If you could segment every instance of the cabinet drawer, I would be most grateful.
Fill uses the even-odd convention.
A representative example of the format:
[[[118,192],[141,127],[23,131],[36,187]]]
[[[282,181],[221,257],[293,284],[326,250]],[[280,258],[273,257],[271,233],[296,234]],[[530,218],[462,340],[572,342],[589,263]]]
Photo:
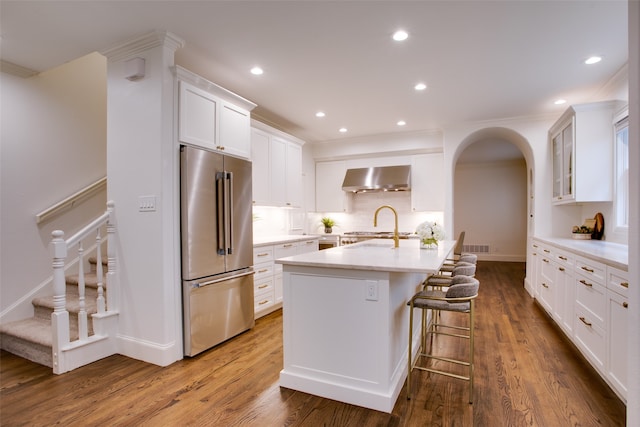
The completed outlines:
[[[574,260],[572,256],[565,252],[556,250],[553,251],[554,259],[559,265],[567,271],[573,270],[574,266]]]
[[[601,263],[583,258],[581,257],[577,257],[575,263],[575,271],[589,278],[600,283],[604,283],[605,279],[605,265]]]
[[[254,282],[260,280],[264,278],[269,278],[273,275],[274,271],[274,265],[272,261],[268,262],[254,265],[255,276],[254,277]]]
[[[273,276],[259,280],[254,280],[254,298],[258,298],[261,295],[267,292],[273,292],[274,287],[273,282]]]
[[[290,243],[285,243],[274,245],[274,259],[277,259],[292,256],[297,254],[297,242],[288,242]]]
[[[254,265],[262,263],[273,260],[273,246],[264,246],[260,247],[255,247],[253,250],[253,261]]]
[[[298,242],[297,249],[296,253],[300,254],[317,251],[319,248],[319,240],[317,239],[309,239],[311,240],[301,241],[303,242]]]
[[[604,286],[580,275],[576,275],[575,281],[576,291],[576,304],[582,309],[589,312],[591,320],[599,324],[599,326],[604,327],[604,321],[606,314],[606,290]]]
[[[624,271],[611,267],[607,267],[607,288],[625,297],[628,297],[628,290],[629,286],[628,273]]]
[[[606,343],[604,329],[596,323],[589,313],[583,310],[578,306],[576,310],[574,326],[576,343],[586,357],[593,363],[596,368],[602,372],[604,371],[604,362]]]
[[[265,309],[271,306],[273,306],[274,302],[274,295],[273,291],[265,293],[255,297],[254,302],[254,313]]]

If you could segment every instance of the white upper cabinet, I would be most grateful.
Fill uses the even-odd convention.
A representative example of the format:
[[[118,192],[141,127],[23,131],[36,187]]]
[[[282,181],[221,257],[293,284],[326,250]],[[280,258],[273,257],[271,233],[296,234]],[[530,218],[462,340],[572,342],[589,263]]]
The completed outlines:
[[[216,134],[217,128],[217,116],[218,100],[207,92],[185,82],[181,81],[179,85],[180,87],[179,102],[179,133],[178,138],[180,141],[208,148],[215,149],[217,142]]]
[[[179,82],[178,107],[178,141],[214,150],[242,158],[250,158],[251,154],[250,129],[250,110],[256,106],[252,103],[176,65],[175,69]]]
[[[553,159],[553,202],[557,204],[567,203],[612,201],[613,189],[613,114],[623,103],[617,100],[570,106],[549,131],[549,138]]]
[[[350,207],[350,203],[351,194],[347,193],[342,190],[342,186],[347,168],[347,161],[325,161],[316,163],[316,212],[348,212]]]
[[[251,147],[253,167],[253,202],[256,206],[301,207],[303,203],[302,184],[302,147],[303,141],[272,128],[257,121],[253,121],[251,131]]]
[[[444,211],[445,198],[444,179],[444,157],[442,153],[434,153],[432,154],[422,154],[412,156],[411,167],[411,201],[412,211],[416,212],[425,211]]]

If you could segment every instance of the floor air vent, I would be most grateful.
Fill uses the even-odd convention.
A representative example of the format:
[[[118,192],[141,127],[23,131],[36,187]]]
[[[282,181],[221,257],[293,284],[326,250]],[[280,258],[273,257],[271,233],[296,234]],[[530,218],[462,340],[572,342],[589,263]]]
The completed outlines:
[[[489,253],[489,245],[463,245],[463,252],[476,253]]]

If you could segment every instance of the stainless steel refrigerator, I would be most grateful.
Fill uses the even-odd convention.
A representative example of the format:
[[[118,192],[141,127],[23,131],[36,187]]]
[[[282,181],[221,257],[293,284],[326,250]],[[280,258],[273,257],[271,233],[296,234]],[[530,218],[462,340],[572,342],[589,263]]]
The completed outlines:
[[[181,146],[181,226],[184,350],[185,355],[193,356],[222,342],[254,326],[252,207],[252,164],[244,160],[189,146]]]

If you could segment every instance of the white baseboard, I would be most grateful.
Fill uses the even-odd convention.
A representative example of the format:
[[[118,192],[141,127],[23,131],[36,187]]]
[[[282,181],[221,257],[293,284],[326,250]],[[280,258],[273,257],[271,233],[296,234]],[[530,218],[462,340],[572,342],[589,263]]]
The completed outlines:
[[[118,353],[128,357],[163,367],[164,367],[184,358],[183,343],[174,341],[166,344],[155,343],[128,336],[118,335],[117,339],[118,343]]]

